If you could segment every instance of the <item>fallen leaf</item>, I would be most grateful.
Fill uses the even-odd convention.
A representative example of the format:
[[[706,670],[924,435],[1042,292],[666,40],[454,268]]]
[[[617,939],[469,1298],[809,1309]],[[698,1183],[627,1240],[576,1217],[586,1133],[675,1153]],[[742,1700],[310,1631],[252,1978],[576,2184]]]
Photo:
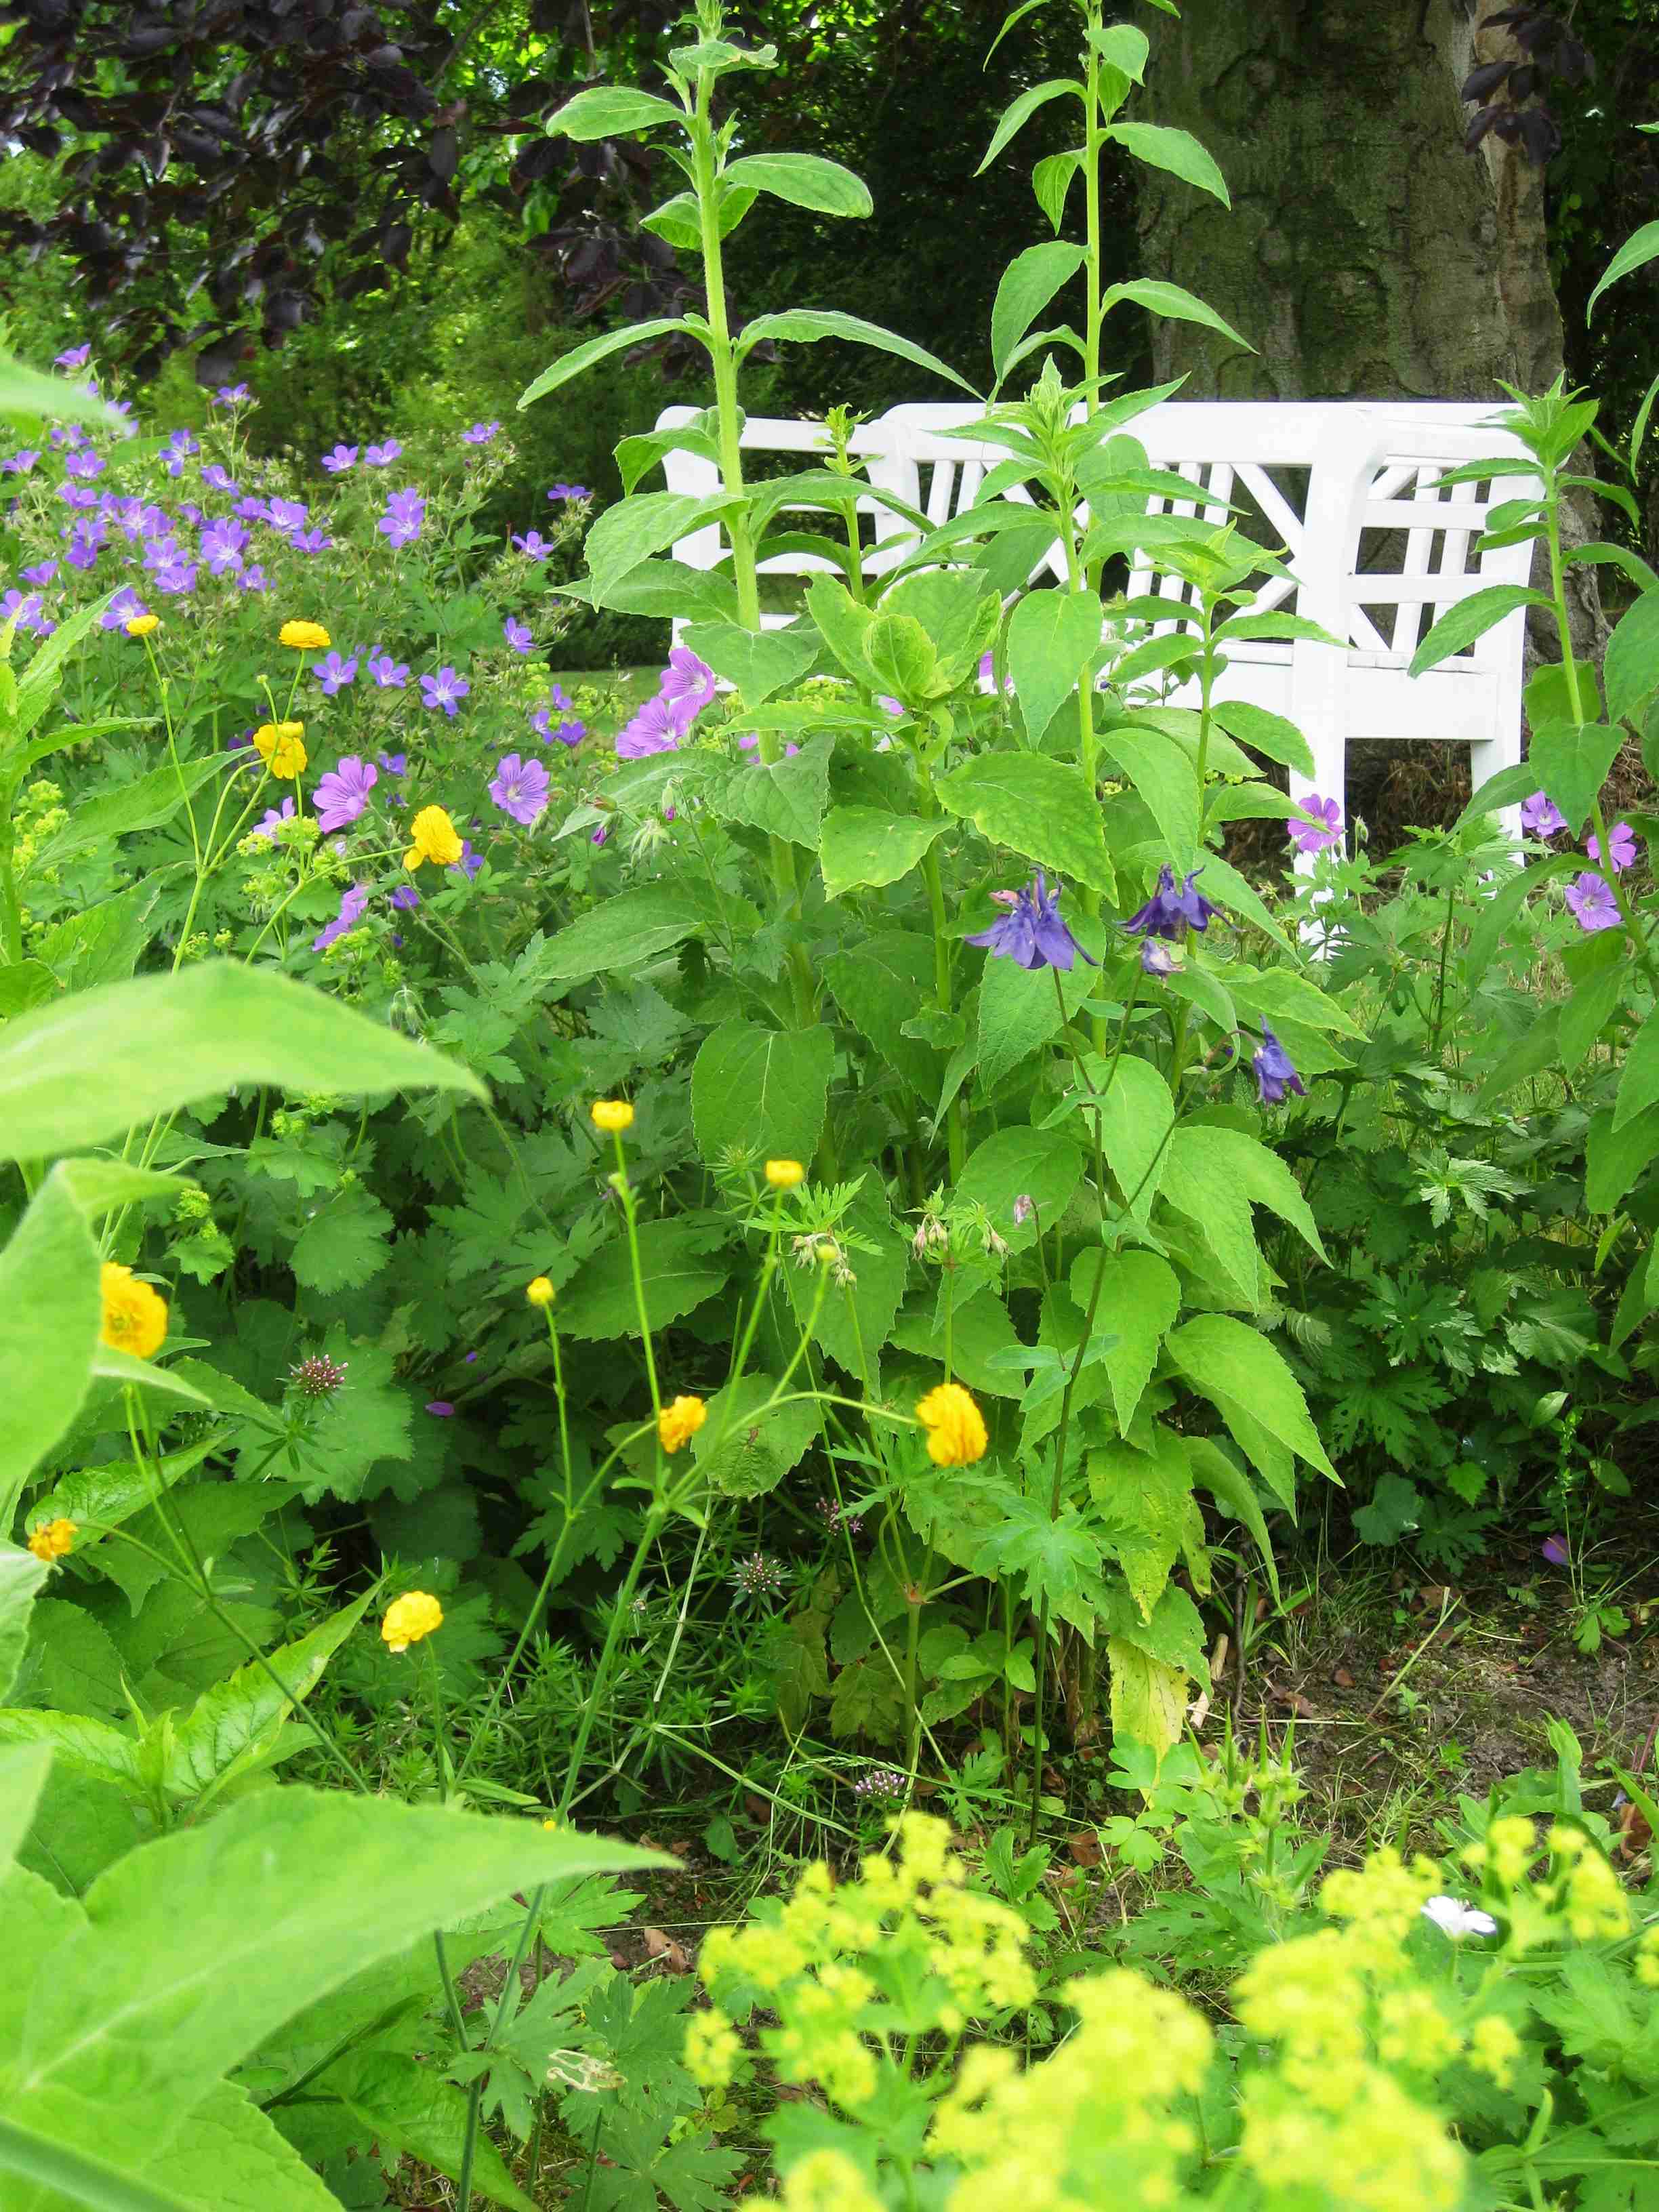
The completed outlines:
[[[684,1947],[658,1927],[647,1926],[641,1930],[647,1956],[651,1959],[662,1959],[673,1972],[684,1972],[690,1971],[690,1961]]]
[[[1332,1679],[1334,1686],[1341,1688],[1351,1689],[1356,1686],[1355,1677],[1346,1667],[1339,1667],[1335,1669]]]
[[[1079,1868],[1094,1868],[1100,1864],[1103,1854],[1097,1834],[1091,1831],[1075,1833],[1067,1840],[1067,1850]]]

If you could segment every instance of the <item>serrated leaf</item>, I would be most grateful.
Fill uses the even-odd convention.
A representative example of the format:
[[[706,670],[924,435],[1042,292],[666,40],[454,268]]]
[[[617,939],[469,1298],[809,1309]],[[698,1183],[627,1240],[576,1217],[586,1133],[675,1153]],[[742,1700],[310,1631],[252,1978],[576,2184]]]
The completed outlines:
[[[1224,1399],[1248,1407],[1254,1419],[1291,1452],[1334,1480],[1339,1480],[1315,1429],[1300,1386],[1279,1351],[1255,1329],[1227,1315],[1200,1315],[1180,1327],[1167,1340],[1168,1357],[1198,1391],[1219,1401]]]
[[[1101,825],[1098,806],[1080,769],[1039,754],[1017,752],[981,755],[962,763],[938,783],[938,797],[951,812],[972,821],[984,836],[1069,879],[1112,895],[1116,886]]]
[[[745,1148],[760,1158],[780,1158],[811,1161],[823,1128],[834,1055],[834,1039],[827,1027],[775,1031],[747,1020],[725,1022],[703,1042],[691,1072],[691,1108],[699,1150],[711,1164],[732,1148]]]

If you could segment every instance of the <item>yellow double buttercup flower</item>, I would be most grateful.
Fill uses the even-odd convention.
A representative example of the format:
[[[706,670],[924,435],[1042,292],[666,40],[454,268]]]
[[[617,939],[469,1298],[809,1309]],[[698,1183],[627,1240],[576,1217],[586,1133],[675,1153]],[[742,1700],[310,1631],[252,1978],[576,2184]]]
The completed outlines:
[[[410,830],[410,843],[404,856],[404,866],[411,872],[427,862],[443,868],[456,865],[462,857],[463,842],[447,811],[438,805],[430,805],[421,810],[413,819]]]
[[[261,724],[254,732],[252,743],[271,775],[277,780],[296,780],[305,770],[308,757],[303,741],[304,725],[297,720]]]
[[[330,633],[320,624],[308,620],[291,619],[283,624],[279,633],[279,641],[283,646],[299,650],[328,650],[331,642]]]

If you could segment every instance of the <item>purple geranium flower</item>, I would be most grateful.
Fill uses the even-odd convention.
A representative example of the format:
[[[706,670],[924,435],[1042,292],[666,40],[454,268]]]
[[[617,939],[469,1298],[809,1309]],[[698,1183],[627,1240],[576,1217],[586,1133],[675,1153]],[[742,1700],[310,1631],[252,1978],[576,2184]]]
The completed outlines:
[[[69,370],[75,370],[84,367],[89,358],[91,349],[89,342],[61,351],[54,359],[54,366]]]
[[[483,857],[472,848],[469,840],[464,839],[460,859],[451,866],[447,872],[463,875],[469,882],[475,878],[483,865]]]
[[[1058,913],[1060,886],[1049,892],[1043,872],[1038,870],[1029,885],[1014,893],[993,894],[994,898],[1009,908],[988,930],[966,936],[964,943],[988,950],[993,956],[1010,957],[1028,971],[1047,967],[1070,972],[1079,952],[1091,965],[1098,965],[1077,942]]]
[[[298,529],[289,533],[288,542],[294,550],[304,554],[312,555],[330,548],[334,542],[321,526],[316,526],[308,530]]]
[[[503,636],[505,643],[520,653],[526,656],[532,649],[532,634],[529,626],[508,615],[503,621]]]
[[[354,683],[358,666],[356,655],[343,659],[337,649],[331,649],[322,661],[313,664],[310,673],[319,681],[325,696],[334,697],[342,689]]]
[[[1126,930],[1146,936],[1177,939],[1187,927],[1203,932],[1218,909],[1194,890],[1195,878],[1201,869],[1190,872],[1177,891],[1170,866],[1163,866],[1153,896],[1122,925]]]
[[[38,591],[25,595],[14,587],[8,590],[0,602],[0,627],[14,620],[17,628],[43,637],[51,635],[56,626],[43,617],[43,599]]]
[[[1539,789],[1524,800],[1520,812],[1522,829],[1529,834],[1543,838],[1556,836],[1568,828],[1565,818],[1543,791]]]
[[[240,487],[222,464],[215,462],[204,465],[201,472],[204,483],[228,497],[238,496]]]
[[[186,595],[195,589],[198,564],[187,559],[177,558],[166,562],[155,570],[153,580],[157,590],[169,596]]]
[[[487,422],[476,422],[461,434],[461,442],[471,446],[480,447],[491,443],[501,429],[500,421]]]
[[[264,516],[273,526],[285,532],[289,532],[304,527],[308,519],[308,505],[304,502],[274,495],[266,504]]]
[[[1552,1565],[1561,1567],[1570,1565],[1571,1555],[1565,1540],[1559,1536],[1552,1535],[1546,1540],[1540,1547],[1541,1556]]]
[[[421,902],[420,894],[412,884],[404,883],[398,884],[390,894],[390,903],[395,908],[406,911],[417,908]]]
[[[552,544],[543,539],[538,531],[532,529],[522,535],[512,534],[511,543],[527,558],[537,562],[544,562],[555,549]]]
[[[249,387],[245,382],[216,387],[210,404],[233,406],[246,401],[249,397]]]
[[[0,460],[0,474],[11,474],[26,475],[32,471],[40,459],[40,452],[37,449],[21,449],[16,453]]]
[[[78,510],[88,511],[100,505],[98,496],[90,488],[67,480],[58,486],[58,497],[66,504]]]
[[[320,466],[333,476],[347,471],[356,465],[359,453],[359,447],[337,442],[330,453],[321,457]]]
[[[441,708],[448,719],[454,719],[459,701],[470,693],[471,686],[453,667],[445,665],[434,674],[422,674],[418,679],[425,706],[433,709]]]
[[[88,483],[102,473],[106,465],[103,459],[91,447],[86,447],[70,453],[64,463],[66,473],[72,477]]]
[[[321,775],[314,793],[319,825],[325,834],[342,830],[360,817],[369,804],[370,794],[380,776],[377,768],[355,755],[342,757],[336,768]]]
[[[86,571],[94,567],[105,541],[100,524],[76,523],[71,532],[66,557],[70,565],[78,570]]]
[[[406,776],[408,766],[407,754],[404,752],[382,752],[378,756],[380,763],[390,775],[399,778]]]
[[[1259,1103],[1264,1106],[1282,1104],[1287,1091],[1306,1097],[1306,1087],[1279,1039],[1265,1021],[1261,1024],[1262,1043],[1252,1056],[1252,1065],[1258,1085]]]
[[[368,445],[364,452],[363,458],[367,466],[385,467],[401,456],[403,449],[396,438],[389,438],[381,443]]]
[[[417,489],[411,487],[389,495],[386,510],[375,526],[394,549],[399,550],[420,538],[427,503]]]
[[[1292,843],[1304,854],[1315,854],[1342,842],[1342,812],[1337,801],[1311,791],[1297,802],[1305,819],[1293,818],[1287,823],[1287,833]]]
[[[488,787],[490,799],[500,810],[522,826],[532,827],[548,806],[550,783],[547,770],[537,759],[525,760],[515,753],[501,758],[495,776]]]
[[[1622,872],[1633,866],[1637,858],[1638,846],[1634,833],[1628,823],[1621,821],[1615,823],[1608,833],[1608,839],[1611,863],[1614,872]],[[1603,858],[1597,838],[1593,834],[1587,841],[1586,849],[1589,858],[1600,863]]]
[[[389,653],[377,647],[367,659],[367,668],[378,688],[405,689],[410,672],[408,664],[396,663]]]
[[[550,687],[549,696],[550,705],[568,713],[574,709],[574,702],[561,686],[556,684]]]
[[[174,432],[163,448],[161,459],[168,476],[176,478],[182,474],[185,459],[199,452],[199,444],[187,429],[181,428]]]
[[[319,951],[325,951],[356,925],[362,917],[368,903],[369,893],[368,885],[354,884],[343,892],[337,915],[313,939],[312,950]]]
[[[1583,872],[1565,890],[1565,902],[1582,930],[1589,933],[1620,927],[1621,920],[1617,902],[1609,884],[1600,874]]]
[[[244,566],[244,550],[251,541],[247,528],[234,517],[222,517],[210,523],[201,533],[200,553],[210,573],[216,576],[240,572]]]
[[[687,722],[714,698],[717,684],[714,672],[688,647],[676,645],[671,652],[668,667],[662,672],[659,685],[661,697],[687,708]]]
[[[285,822],[295,817],[295,799],[290,795],[283,799],[280,808],[268,808],[260,823],[248,835],[266,842],[274,842],[276,830]]]
[[[46,559],[25,568],[21,571],[25,581],[40,587],[48,586],[54,580],[58,571],[59,562],[54,559]]]
[[[646,702],[617,734],[614,746],[618,757],[627,759],[640,758],[681,748],[692,715],[683,702],[672,702],[659,694]]]
[[[132,586],[125,586],[118,590],[100,617],[100,628],[111,631],[122,629],[127,621],[144,616],[150,611]]]
[[[239,587],[245,591],[264,593],[271,587],[262,565],[253,564],[238,576]]]
[[[546,495],[550,501],[558,504],[590,496],[588,488],[580,484],[558,483],[550,489]]]

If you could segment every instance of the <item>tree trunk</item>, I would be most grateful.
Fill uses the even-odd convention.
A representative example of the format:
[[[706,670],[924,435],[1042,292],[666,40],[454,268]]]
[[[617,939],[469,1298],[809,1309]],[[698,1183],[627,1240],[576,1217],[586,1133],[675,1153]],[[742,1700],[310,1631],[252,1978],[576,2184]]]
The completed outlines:
[[[1232,211],[1164,172],[1145,170],[1139,214],[1144,270],[1196,292],[1259,349],[1253,355],[1194,324],[1155,324],[1152,360],[1158,381],[1185,373],[1187,397],[1503,400],[1501,384],[1540,392],[1562,371],[1562,325],[1548,270],[1543,174],[1492,134],[1473,156],[1462,145],[1468,113],[1458,91],[1474,61],[1501,58],[1507,33],[1477,29],[1489,0],[1190,0],[1182,18],[1152,17],[1146,113],[1194,134],[1216,158],[1232,192]],[[1576,647],[1594,656],[1606,640],[1590,569],[1577,570],[1590,586],[1572,610]],[[1568,539],[1600,535],[1592,511],[1565,518]]]

